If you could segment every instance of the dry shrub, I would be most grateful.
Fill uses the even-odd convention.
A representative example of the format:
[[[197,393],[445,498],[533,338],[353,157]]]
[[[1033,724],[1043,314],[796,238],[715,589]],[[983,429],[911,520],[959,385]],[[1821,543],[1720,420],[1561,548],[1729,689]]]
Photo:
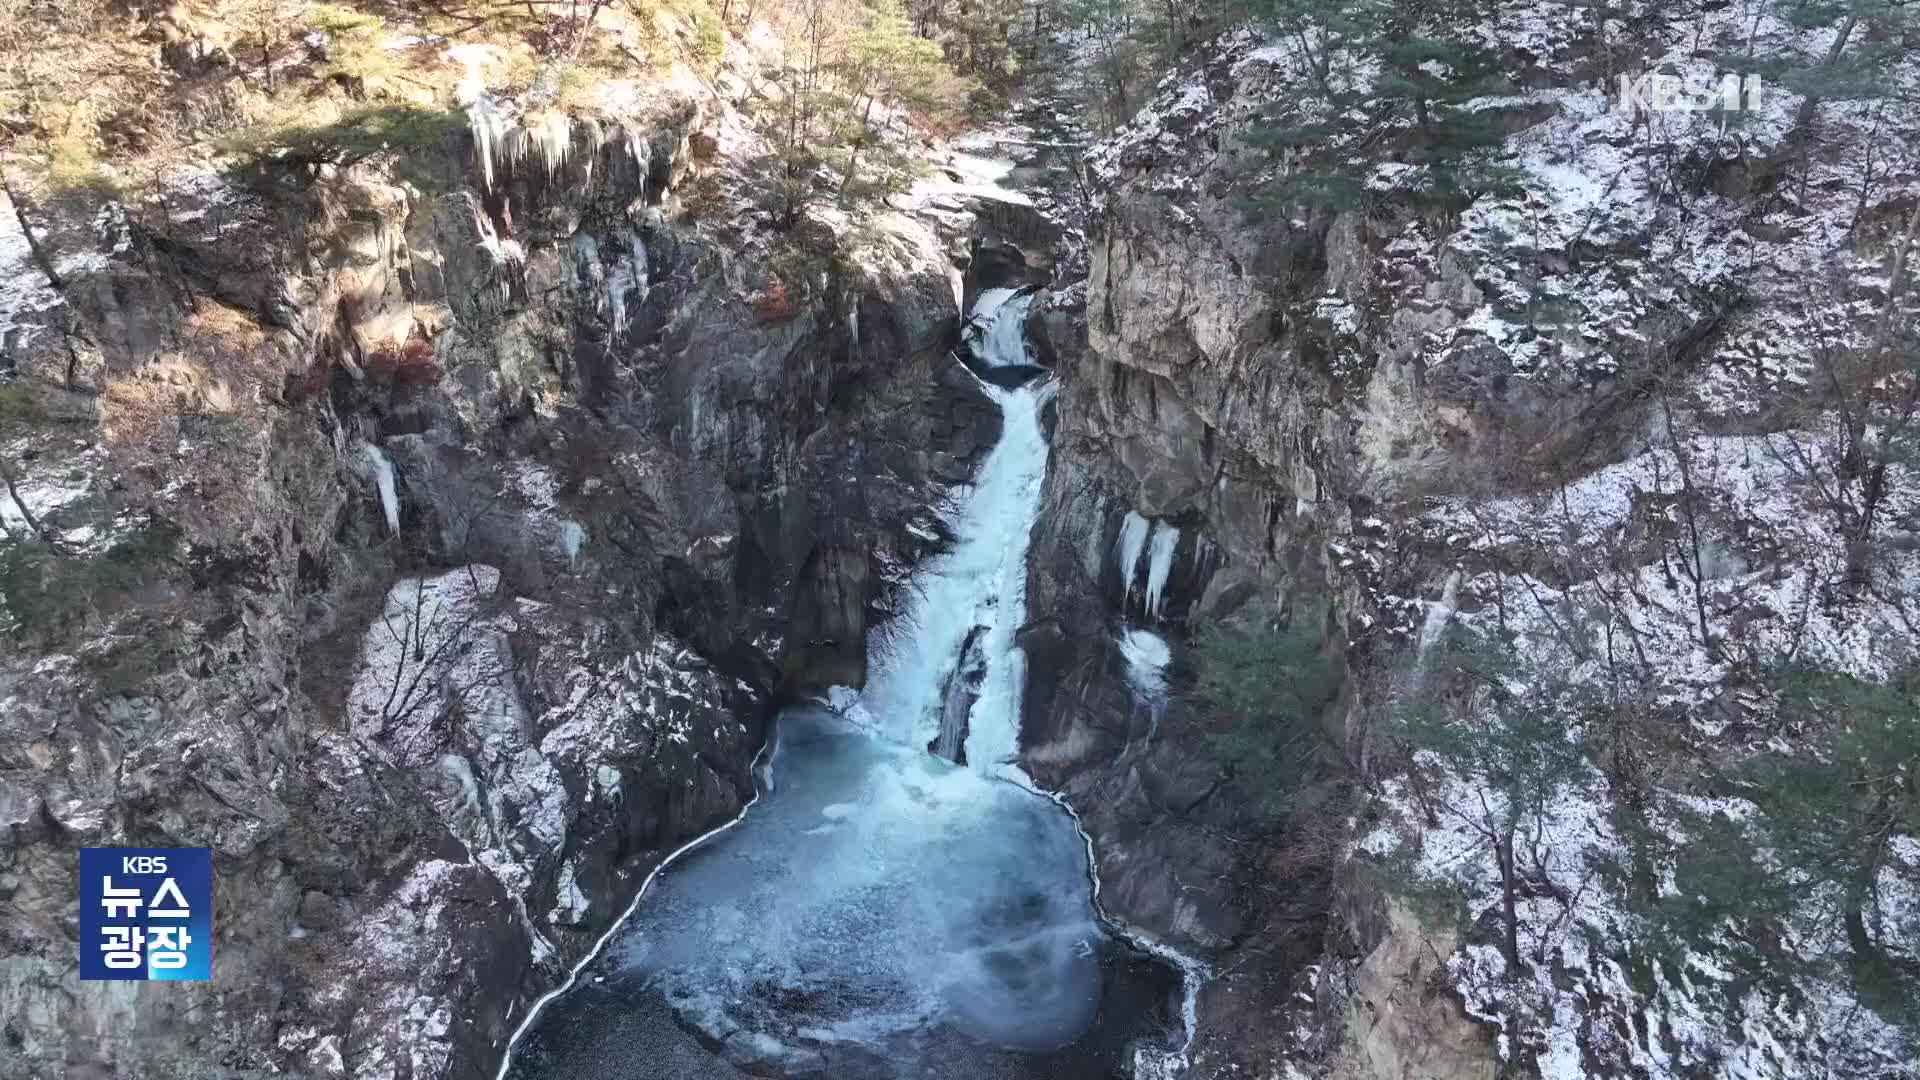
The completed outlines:
[[[380,348],[368,353],[363,366],[370,377],[400,387],[432,385],[444,377],[444,370],[438,365],[436,355],[431,343],[420,339],[413,339],[399,345]]]
[[[770,277],[766,287],[752,299],[756,322],[763,324],[790,320],[800,313],[800,305],[792,296],[785,283],[777,277]]]

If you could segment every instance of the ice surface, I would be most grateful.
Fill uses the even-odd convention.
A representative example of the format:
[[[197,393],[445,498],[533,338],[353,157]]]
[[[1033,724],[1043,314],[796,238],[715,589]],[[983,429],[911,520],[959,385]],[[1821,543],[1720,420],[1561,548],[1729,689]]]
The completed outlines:
[[[1157,633],[1138,627],[1125,627],[1118,636],[1118,646],[1127,666],[1128,682],[1137,700],[1148,709],[1150,720],[1148,740],[1156,735],[1168,694],[1167,670],[1171,655],[1168,642]]]
[[[625,966],[648,977],[686,1021],[716,1036],[742,1028],[775,1041],[883,1046],[945,1021],[983,1041],[1010,1049],[1042,1049],[1070,1040],[1089,1022],[1099,997],[1094,945],[1100,937],[1085,876],[1084,850],[1070,820],[1024,790],[933,757],[917,747],[877,739],[823,711],[783,715],[776,761],[777,787],[746,826],[662,880],[635,916],[619,955]]]

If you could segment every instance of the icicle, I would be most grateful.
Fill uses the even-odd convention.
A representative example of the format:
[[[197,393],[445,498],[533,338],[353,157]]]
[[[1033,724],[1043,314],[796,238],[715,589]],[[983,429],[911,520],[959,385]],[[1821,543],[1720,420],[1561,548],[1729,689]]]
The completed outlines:
[[[573,122],[566,114],[549,111],[530,117],[523,117],[520,125],[512,130],[507,141],[508,157],[517,164],[536,157],[547,179],[551,181],[571,157]]]
[[[619,258],[607,277],[607,297],[611,323],[611,339],[618,339],[624,332],[628,322],[628,292],[638,292],[639,302],[644,303],[650,290],[647,250],[639,230],[630,229],[628,233],[629,253]]]
[[[1124,520],[1115,549],[1121,583],[1121,600],[1123,610],[1133,591],[1133,582],[1140,558],[1144,550],[1150,527],[1150,523],[1135,511],[1129,511]]]
[[[1180,534],[1179,528],[1163,522],[1156,523],[1152,539],[1147,589],[1145,601],[1148,615],[1155,618],[1160,616],[1164,598],[1165,587],[1169,579]]]
[[[570,520],[562,520],[560,530],[561,545],[571,564],[577,564],[588,535],[584,527],[578,523]]]
[[[384,517],[392,535],[399,534],[399,517],[394,468],[389,457],[376,445],[368,443],[363,445],[361,452],[364,466],[376,486],[382,506]]]
[[[509,132],[506,119],[489,98],[482,93],[467,106],[468,120],[482,177],[482,189],[490,193],[494,189],[496,163],[509,138]]]

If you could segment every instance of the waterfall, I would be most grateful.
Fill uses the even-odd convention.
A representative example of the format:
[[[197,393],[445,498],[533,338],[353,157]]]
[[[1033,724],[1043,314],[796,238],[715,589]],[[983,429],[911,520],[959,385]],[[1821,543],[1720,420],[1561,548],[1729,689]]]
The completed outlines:
[[[1056,386],[1049,380],[1038,388],[1002,394],[1003,430],[1001,444],[1018,465],[1018,483],[1010,485],[978,509],[990,521],[1004,522],[1001,528],[1013,531],[1007,539],[998,595],[991,602],[994,612],[981,644],[988,664],[979,695],[969,715],[969,729],[965,746],[967,760],[990,771],[1017,758],[1026,657],[1015,638],[1026,617],[1027,554],[1031,530],[1038,517],[1048,448],[1040,424],[1040,413]]]
[[[1087,1049],[1132,1054],[1136,1075],[1163,1074],[1187,1052],[1161,1043],[1155,1017],[1140,1011],[1123,1041],[1097,1026],[1110,1001],[1132,1017],[1142,1001],[1164,1001],[1175,974],[1186,992],[1182,1013],[1190,1043],[1199,967],[1136,937],[1169,965],[1160,975],[1118,957],[1100,916],[1091,842],[1064,800],[1038,790],[1017,765],[1026,661],[1016,637],[1026,617],[1026,560],[1040,505],[1049,451],[1040,419],[1055,386],[1045,379],[1011,388],[981,384],[1003,413],[1002,433],[974,478],[942,511],[954,544],[916,569],[907,608],[869,641],[869,679],[865,691],[835,690],[829,708],[795,706],[779,714],[753,814],[736,819],[699,854],[647,878],[643,894],[569,982],[595,989],[557,999],[558,1020],[523,1023],[513,1042],[531,1044],[518,1071],[511,1060],[500,1075],[544,1080],[611,1080],[627,1062],[603,1055],[613,1045],[649,1048],[663,1037],[682,1062],[710,1053],[753,1075],[921,1076],[930,1053],[940,1054],[943,1076],[1082,1075],[1075,1039],[1112,1040]],[[976,342],[986,367],[1020,363],[997,321],[1023,322],[1024,305],[1005,302]],[[1142,630],[1135,684],[1150,693],[1165,666],[1166,642]]]
[[[914,603],[871,648],[869,685],[860,698],[861,712],[891,740],[922,746],[937,743],[958,724],[947,716],[950,695],[972,643],[981,659],[978,690],[967,710],[962,755],[970,768],[994,774],[1018,755],[1019,700],[1024,684],[1024,656],[1014,639],[1025,618],[1026,562],[1030,533],[1038,517],[1048,449],[1040,417],[1056,386],[1047,380],[1011,389],[983,383],[981,389],[1001,407],[1003,432],[973,482],[943,513],[956,540],[951,550],[932,560],[916,574]],[[984,296],[976,309],[988,319],[976,341],[980,361],[991,368],[1024,362],[1024,298],[1001,297],[990,306]]]
[[[391,535],[399,534],[399,516],[394,468],[389,457],[374,443],[365,443],[360,450],[364,472],[375,484],[380,500],[385,520]]]
[[[1026,316],[1034,295],[1007,288],[984,289],[973,306],[969,323],[975,354],[984,365],[991,367],[1032,364],[1026,333]]]
[[[1180,535],[1179,527],[1158,521],[1155,526],[1151,544],[1149,570],[1145,601],[1148,616],[1152,618],[1159,618],[1163,603],[1165,588],[1171,572],[1174,557]]]

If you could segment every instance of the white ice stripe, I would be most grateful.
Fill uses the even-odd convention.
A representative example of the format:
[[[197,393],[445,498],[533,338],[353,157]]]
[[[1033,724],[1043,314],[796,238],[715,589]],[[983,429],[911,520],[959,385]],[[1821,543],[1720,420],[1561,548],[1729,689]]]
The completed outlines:
[[[399,531],[399,517],[394,467],[390,459],[381,448],[371,442],[362,446],[361,454],[366,474],[376,485],[385,520],[391,534],[397,535]]]
[[[1145,548],[1151,525],[1149,521],[1136,512],[1129,510],[1125,517],[1116,544],[1116,560],[1121,582],[1122,609],[1133,591],[1133,583],[1141,556]]]
[[[1165,587],[1169,579],[1175,553],[1180,536],[1179,528],[1165,522],[1156,522],[1152,539],[1146,597],[1147,615],[1156,618],[1160,616],[1163,603]]]

